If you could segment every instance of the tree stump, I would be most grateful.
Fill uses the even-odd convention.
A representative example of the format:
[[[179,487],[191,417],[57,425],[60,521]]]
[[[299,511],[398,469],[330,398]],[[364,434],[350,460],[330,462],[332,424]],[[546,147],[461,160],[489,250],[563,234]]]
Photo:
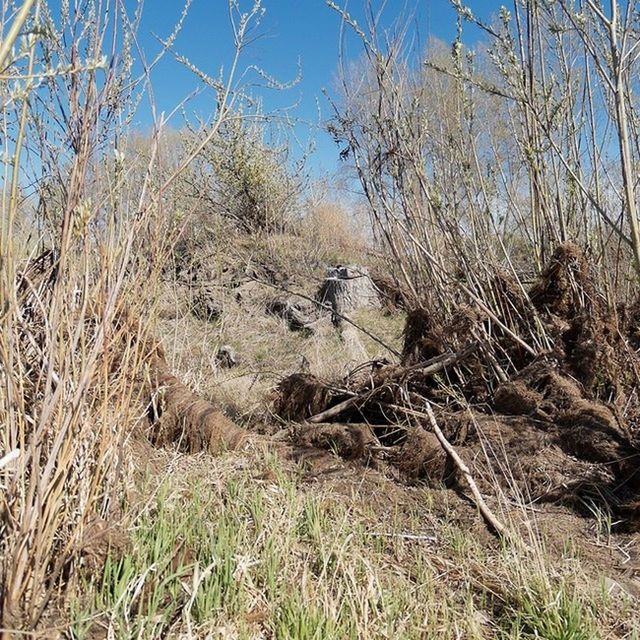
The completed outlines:
[[[328,269],[326,277],[318,293],[318,300],[326,306],[330,306],[334,313],[334,322],[339,322],[340,317],[360,308],[380,308],[381,304],[379,294],[372,280],[366,267],[362,267],[355,265],[343,266],[339,265]]]

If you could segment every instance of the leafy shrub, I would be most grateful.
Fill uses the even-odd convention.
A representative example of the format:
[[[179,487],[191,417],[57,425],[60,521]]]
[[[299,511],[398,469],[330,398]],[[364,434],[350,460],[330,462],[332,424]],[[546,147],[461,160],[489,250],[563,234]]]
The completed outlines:
[[[303,187],[300,166],[290,171],[287,152],[285,148],[269,144],[265,139],[265,125],[257,121],[244,119],[241,114],[229,120],[203,149],[193,169],[192,180],[194,195],[210,205],[212,212],[232,222],[237,229],[245,232],[266,231],[283,231],[296,216],[298,211],[299,197]]]

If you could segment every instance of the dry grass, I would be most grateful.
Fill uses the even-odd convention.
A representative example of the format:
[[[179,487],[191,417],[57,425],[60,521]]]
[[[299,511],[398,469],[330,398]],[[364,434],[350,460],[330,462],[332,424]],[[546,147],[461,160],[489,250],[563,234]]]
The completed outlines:
[[[184,456],[169,452],[155,454],[154,466],[166,471],[141,477],[143,494],[149,497],[143,508],[130,505],[130,551],[109,561],[103,575],[87,580],[81,598],[71,607],[70,636],[83,639],[100,629],[117,637],[167,637],[288,638],[543,638],[553,640],[632,637],[639,619],[614,576],[603,574],[599,555],[590,557],[585,539],[595,541],[595,536],[576,518],[563,533],[564,539],[547,549],[538,542],[528,550],[501,545],[485,533],[474,510],[446,491],[400,487],[374,470],[357,471],[342,464],[331,475],[315,477],[308,470],[260,449],[244,454]],[[550,519],[538,523],[539,530],[554,528]]]
[[[164,262],[179,230],[176,219],[162,207],[176,179],[200,149],[191,148],[168,171],[159,158],[162,121],[154,123],[146,158],[130,160],[132,150],[120,145],[149,77],[133,78],[131,46],[135,39],[137,2],[121,11],[107,11],[101,2],[89,0],[79,8],[63,3],[53,9],[45,2],[24,1],[18,10],[13,2],[3,0],[0,9],[0,63],[5,77],[0,86],[0,124],[6,144],[0,191],[0,420],[4,427],[0,432],[0,632],[31,634],[48,625],[64,601],[84,560],[88,539],[95,537],[118,512],[123,468],[121,454],[124,438],[146,417],[143,378],[148,369],[148,337],[154,317],[149,311]],[[221,89],[219,113],[200,142],[203,146],[223,122],[233,91]],[[245,33],[259,10],[238,20],[236,59],[227,78],[231,87]],[[22,232],[29,222],[33,228],[29,237]]]
[[[348,210],[341,203],[324,201],[312,206],[307,213],[301,225],[301,235],[310,239],[309,245],[317,252],[324,257],[329,264],[341,264],[350,263],[352,258],[361,256],[366,246],[365,235],[357,219],[349,215]]]
[[[389,356],[380,345],[367,336],[347,326],[344,337],[332,324],[328,315],[314,325],[315,332],[311,335],[291,331],[284,320],[265,313],[267,302],[279,292],[268,286],[250,282],[241,288],[243,299],[237,302],[236,296],[239,290],[220,289],[219,294],[224,312],[217,322],[207,322],[196,319],[189,311],[188,292],[181,287],[167,286],[163,293],[158,332],[169,355],[171,367],[183,381],[196,391],[220,404],[232,417],[247,420],[263,412],[278,381],[287,375],[303,370],[321,378],[334,379],[342,377],[365,360]],[[389,345],[398,348],[401,342],[403,314],[387,315],[380,311],[363,309],[353,313],[353,320],[365,326]],[[223,344],[231,345],[239,356],[240,366],[230,369],[221,368],[214,359],[218,349]],[[312,293],[315,287],[312,278],[304,289]]]

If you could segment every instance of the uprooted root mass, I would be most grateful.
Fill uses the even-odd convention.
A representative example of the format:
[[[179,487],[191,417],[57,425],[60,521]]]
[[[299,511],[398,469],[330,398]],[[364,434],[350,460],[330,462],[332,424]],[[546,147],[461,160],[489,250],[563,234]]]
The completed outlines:
[[[640,405],[638,399],[637,308],[610,305],[596,287],[589,263],[578,247],[568,244],[558,247],[547,267],[528,292],[506,274],[497,274],[485,288],[492,295],[492,315],[469,300],[443,321],[428,309],[416,309],[407,315],[402,364],[367,363],[341,381],[330,383],[296,373],[281,382],[275,408],[283,418],[304,423],[338,423],[295,429],[296,438],[330,448],[348,458],[389,459],[406,479],[450,484],[457,482],[456,473],[433,437],[424,410],[426,401],[432,405],[444,433],[470,467],[482,490],[489,492],[499,488],[524,500],[561,502],[581,510],[601,501],[633,521],[640,482]],[[353,425],[367,424],[366,438],[353,436]]]

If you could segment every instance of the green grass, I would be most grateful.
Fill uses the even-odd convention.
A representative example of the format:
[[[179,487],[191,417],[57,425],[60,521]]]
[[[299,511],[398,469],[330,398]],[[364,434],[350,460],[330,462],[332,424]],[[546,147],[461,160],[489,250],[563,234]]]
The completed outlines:
[[[110,557],[101,576],[87,577],[80,591],[84,594],[71,607],[71,637],[86,638],[98,626],[109,630],[113,637],[217,637],[299,639],[348,638],[479,638],[579,640],[601,637],[598,630],[604,619],[597,611],[608,612],[601,593],[583,589],[570,571],[576,564],[569,558],[565,575],[556,567],[546,573],[539,556],[530,559],[505,546],[483,547],[471,533],[416,508],[384,512],[356,496],[341,496],[330,488],[299,484],[295,468],[285,469],[273,454],[258,455],[258,460],[180,456],[176,473],[163,481],[151,506],[141,511],[130,526],[131,547],[119,557]],[[435,530],[437,543],[406,540],[403,533]],[[270,469],[271,482],[255,480],[256,471]]]
[[[589,604],[585,603],[575,594],[571,594],[562,584],[556,590],[552,592],[529,590],[524,594],[520,607],[512,612],[512,618],[508,637],[513,638],[532,639],[543,638],[547,640],[596,640],[601,637],[597,630],[594,615]]]

